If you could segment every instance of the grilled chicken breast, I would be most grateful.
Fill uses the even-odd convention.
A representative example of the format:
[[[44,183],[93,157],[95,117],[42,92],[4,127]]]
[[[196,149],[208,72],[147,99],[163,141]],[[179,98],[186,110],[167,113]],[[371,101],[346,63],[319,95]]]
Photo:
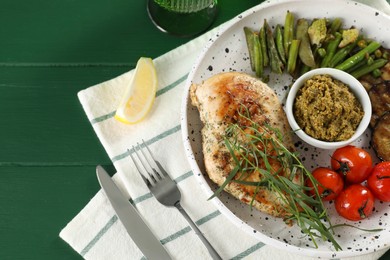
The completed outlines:
[[[264,83],[258,79],[246,74],[235,72],[228,72],[215,75],[200,84],[193,84],[190,89],[190,97],[193,105],[197,107],[200,113],[200,118],[204,125],[202,131],[202,142],[205,166],[209,178],[219,186],[223,184],[227,177],[234,167],[234,162],[230,153],[223,142],[227,128],[238,120],[238,111],[240,107],[245,106],[249,114],[251,119],[260,125],[269,125],[279,130],[283,137],[284,146],[290,150],[294,149],[291,135],[292,133],[282,106],[275,92]],[[265,187],[261,187],[257,192],[254,186],[245,185],[234,182],[230,182],[224,189],[231,194],[245,203],[250,204],[255,196],[252,206],[261,211],[277,217],[285,217],[289,215],[284,208],[280,199],[280,195]],[[260,181],[262,177],[259,172],[255,171],[246,176],[245,181]],[[279,162],[271,160],[272,167],[276,169],[281,167]],[[287,172],[280,173],[287,175]]]

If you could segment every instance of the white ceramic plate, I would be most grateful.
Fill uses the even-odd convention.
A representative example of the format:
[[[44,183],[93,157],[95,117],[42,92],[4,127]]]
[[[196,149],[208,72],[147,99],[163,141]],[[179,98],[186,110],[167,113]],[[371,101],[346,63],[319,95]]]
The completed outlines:
[[[199,83],[213,75],[221,72],[238,71],[252,74],[243,29],[244,25],[256,29],[261,27],[265,17],[271,26],[284,23],[285,14],[288,10],[294,13],[296,18],[306,18],[311,19],[321,17],[335,18],[340,16],[344,21],[344,25],[360,28],[364,34],[379,41],[386,47],[390,48],[390,17],[367,6],[351,1],[329,0],[312,1],[304,0],[295,0],[291,1],[269,1],[253,8],[236,17],[231,25],[211,39],[209,45],[204,49],[189,76],[186,86],[186,94],[183,101],[182,120],[182,129],[185,148],[194,174],[208,196],[212,195],[216,187],[208,178],[204,168],[200,131],[202,127],[197,109],[191,106],[187,93],[191,82]],[[319,248],[315,248],[312,243],[307,237],[303,237],[298,226],[287,227],[282,220],[256,211],[250,211],[249,207],[225,192],[221,196],[213,199],[219,210],[238,226],[266,244],[295,253],[311,256],[331,258],[361,255],[385,248],[390,246],[390,203],[384,203],[376,201],[374,213],[366,220],[359,222],[350,222],[343,219],[336,214],[333,204],[327,204],[333,224],[348,223],[364,229],[383,228],[381,232],[371,233],[352,228],[338,228],[334,237],[344,250],[336,252],[330,243],[318,240]],[[301,154],[301,158],[308,169],[313,169],[319,166],[329,166],[329,154],[334,151],[316,149],[304,143],[295,136],[295,146]],[[292,81],[288,75],[279,76],[271,74],[269,85],[276,91],[281,101],[284,102],[288,87]],[[369,142],[370,132],[368,131],[353,144],[369,150]]]

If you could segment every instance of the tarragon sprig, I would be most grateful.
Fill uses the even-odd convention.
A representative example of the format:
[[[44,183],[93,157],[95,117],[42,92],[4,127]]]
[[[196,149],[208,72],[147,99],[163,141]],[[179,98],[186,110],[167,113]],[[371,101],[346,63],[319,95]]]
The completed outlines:
[[[316,185],[314,186],[316,196],[311,196],[306,193],[310,188],[305,185],[305,180],[310,179],[312,183],[316,184],[317,182],[310,172],[305,167],[299,159],[298,154],[287,149],[283,143],[283,136],[279,129],[274,128],[267,124],[260,125],[249,118],[249,112],[245,109],[241,109],[238,113],[240,120],[230,125],[227,129],[223,140],[224,144],[231,156],[234,167],[224,182],[215,192],[212,197],[217,196],[229,183],[233,182],[256,187],[250,204],[251,208],[260,187],[265,187],[278,195],[282,206],[287,213],[286,223],[294,222],[300,227],[303,233],[310,237],[315,247],[319,248],[315,238],[320,238],[325,241],[330,241],[336,250],[341,250],[341,247],[334,238],[332,232],[333,228],[325,207],[322,201]],[[261,181],[246,181],[244,178],[255,171],[261,174]],[[275,171],[271,164],[271,160],[276,161],[281,167]],[[245,122],[245,124],[238,123]]]

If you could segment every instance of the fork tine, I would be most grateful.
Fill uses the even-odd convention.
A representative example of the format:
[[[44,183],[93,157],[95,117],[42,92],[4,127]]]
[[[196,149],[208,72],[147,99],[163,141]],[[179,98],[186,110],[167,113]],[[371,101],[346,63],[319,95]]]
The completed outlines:
[[[131,153],[129,149],[128,148],[128,152],[133,163],[136,167],[137,171],[144,181],[147,186],[150,187],[151,185],[150,181],[142,174],[139,166],[135,159]],[[134,148],[133,146],[133,150],[135,150]]]
[[[154,166],[152,166],[152,165],[149,158],[148,157],[144,152],[144,149],[140,149],[141,152],[144,158],[148,165],[155,175],[160,180],[162,180],[163,176],[156,170]],[[143,146],[147,148],[149,152],[149,155],[151,156],[152,160],[153,158],[150,152],[148,147],[144,141],[142,139],[142,142]],[[141,146],[137,143],[139,147]]]
[[[145,143],[143,139],[142,138],[142,142],[143,144],[146,148],[150,156],[155,163],[158,167],[163,176],[168,177],[169,177],[169,176],[162,166],[161,165],[154,157],[146,143]],[[161,174],[160,177],[161,179]]]
[[[140,149],[139,144],[136,149],[134,146],[132,148],[137,157],[138,161],[134,158],[132,154],[130,152],[130,156],[137,169],[138,172],[141,176],[149,188],[152,186],[154,186],[156,182],[156,180],[153,175],[149,173],[149,172],[145,167],[137,151],[137,149]],[[147,173],[147,176],[144,176],[146,175],[142,173],[145,172]],[[144,170],[141,169],[143,168]]]
[[[170,176],[168,174],[158,161],[155,161],[155,162],[163,175],[166,177],[170,178]]]
[[[140,155],[137,150],[137,149],[139,150],[142,152],[142,150],[141,146],[137,143],[137,147],[138,148],[134,150],[137,157],[139,161],[142,166],[142,167],[148,176],[147,176],[153,187],[157,183],[156,176],[155,178],[154,174],[149,171],[146,166],[144,160],[148,161],[147,160],[144,156],[141,156],[140,157]],[[141,157],[142,157],[144,158],[142,159]],[[153,167],[152,170],[153,172]]]

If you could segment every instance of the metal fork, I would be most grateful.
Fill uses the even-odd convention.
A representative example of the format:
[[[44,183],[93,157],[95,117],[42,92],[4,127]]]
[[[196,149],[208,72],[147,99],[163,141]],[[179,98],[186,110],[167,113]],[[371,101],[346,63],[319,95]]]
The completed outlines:
[[[142,139],[142,145],[147,149],[147,153],[142,149],[141,145],[137,143],[137,147],[132,147],[136,156],[134,156],[128,151],[133,162],[142,178],[156,199],[163,205],[172,207],[173,206],[177,208],[182,214],[208,250],[213,259],[222,259],[216,251],[203,235],[201,232],[180,204],[181,194],[175,182],[170,177],[158,161],[153,156],[150,150],[144,141]],[[138,160],[134,159],[137,157]]]

